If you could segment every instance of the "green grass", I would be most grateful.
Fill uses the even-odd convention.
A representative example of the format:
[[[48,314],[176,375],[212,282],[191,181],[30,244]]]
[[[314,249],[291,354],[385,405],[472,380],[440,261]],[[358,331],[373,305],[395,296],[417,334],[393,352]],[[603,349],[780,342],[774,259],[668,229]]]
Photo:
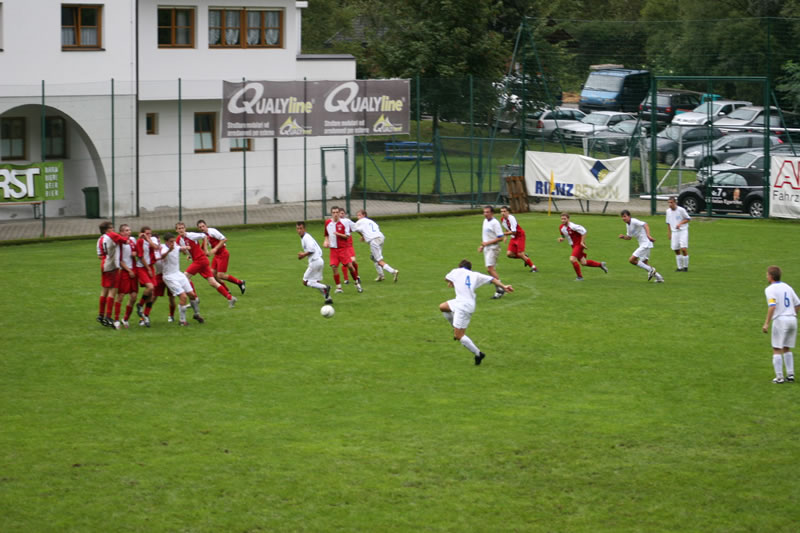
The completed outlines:
[[[365,245],[356,243],[366,292],[335,295],[336,316],[328,321],[318,314],[322,296],[300,284],[306,261],[296,260],[300,240],[292,228],[229,231],[232,273],[248,280],[248,291],[233,311],[207,284],[196,282],[207,324],[180,328],[166,323],[166,302],[155,304],[153,327],[114,331],[97,325],[98,267],[92,240],[4,247],[0,256],[4,345],[0,365],[0,528],[4,532],[57,531],[642,531],[796,531],[797,482],[792,472],[800,452],[800,422],[795,414],[800,393],[796,385],[773,386],[769,338],[759,331],[766,312],[764,268],[773,263],[784,267],[786,281],[798,288],[800,224],[777,221],[700,219],[692,221],[690,273],[676,274],[662,217],[647,217],[657,239],[652,261],[667,277],[663,286],[645,282],[645,272],[626,263],[636,245],[616,238],[625,228],[618,216],[572,216],[588,229],[589,258],[608,261],[610,273],[585,268],[585,282],[575,284],[566,244],[556,243],[558,218],[541,214],[519,215],[540,274],[529,274],[518,261],[501,258],[499,274],[517,290],[498,301],[490,301],[491,289],[483,287],[468,334],[488,356],[480,368],[452,335],[436,306],[453,295],[442,277],[465,256],[479,269],[480,216],[384,221],[386,259],[401,271],[399,284],[376,283]]]

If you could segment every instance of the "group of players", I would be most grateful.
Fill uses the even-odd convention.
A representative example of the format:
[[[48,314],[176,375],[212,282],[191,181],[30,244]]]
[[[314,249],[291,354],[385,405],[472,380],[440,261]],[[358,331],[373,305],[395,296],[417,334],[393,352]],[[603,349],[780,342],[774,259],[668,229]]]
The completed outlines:
[[[137,238],[133,238],[129,224],[121,224],[118,232],[114,232],[111,221],[103,221],[99,227],[101,235],[97,242],[97,255],[101,263],[101,291],[97,321],[102,325],[116,329],[127,328],[135,305],[140,326],[151,327],[150,317],[154,302],[166,293],[169,300],[168,322],[175,322],[174,314],[177,306],[179,312],[178,325],[188,326],[186,311],[190,305],[193,311],[193,319],[200,323],[206,322],[199,310],[199,302],[191,277],[198,273],[229,302],[229,307],[234,307],[237,300],[224,283],[229,282],[238,286],[243,295],[246,289],[246,282],[228,273],[229,254],[225,236],[216,229],[208,226],[204,220],[198,220],[197,232],[187,231],[184,222],[175,223],[175,233],[167,232],[162,236],[163,242],[146,226],[141,228]],[[180,254],[189,254],[191,263],[184,273],[180,268]],[[123,316],[120,309],[127,295],[128,300]],[[137,301],[140,287],[142,296]],[[213,262],[209,262],[209,256],[213,256]]]

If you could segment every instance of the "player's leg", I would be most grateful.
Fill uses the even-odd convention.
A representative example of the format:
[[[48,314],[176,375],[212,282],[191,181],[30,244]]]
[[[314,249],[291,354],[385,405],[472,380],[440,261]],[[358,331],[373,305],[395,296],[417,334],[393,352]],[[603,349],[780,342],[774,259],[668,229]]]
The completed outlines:
[[[186,312],[188,307],[187,302],[187,296],[185,292],[181,292],[178,294],[179,302],[179,326],[188,326],[188,323],[186,319]],[[184,289],[179,289],[182,291]]]
[[[353,268],[352,262],[348,262],[344,264],[342,269],[344,273],[348,271],[350,272],[355,283],[356,284],[358,293],[364,292],[362,288],[354,267]]]
[[[353,266],[353,267],[355,274],[355,278],[360,284],[360,278],[358,265],[355,254],[356,253],[352,252],[350,258],[350,262]]]
[[[439,305],[439,309],[442,313],[446,320],[450,323],[451,327],[453,326],[453,316],[454,318],[453,312],[450,307],[448,302],[444,302]]]
[[[466,330],[469,324],[471,318],[470,314],[459,310],[455,310],[453,322],[454,330],[454,339],[458,340],[462,345],[471,352],[474,356],[475,365],[480,365],[485,356],[485,355],[466,334]]]
[[[196,294],[189,285],[187,280],[184,286],[185,295],[188,297],[189,303],[193,310],[193,319],[202,325],[205,321],[204,318],[200,315],[199,304],[199,300]]]
[[[242,294],[244,294],[246,287],[245,281],[237,278],[228,272],[229,259],[230,255],[226,248],[221,254],[216,254],[213,259],[212,267],[215,277],[219,283],[223,284],[223,280],[228,281],[238,286]]]
[[[569,259],[576,274],[576,281],[583,280],[581,265],[579,259],[575,255],[571,255]]]

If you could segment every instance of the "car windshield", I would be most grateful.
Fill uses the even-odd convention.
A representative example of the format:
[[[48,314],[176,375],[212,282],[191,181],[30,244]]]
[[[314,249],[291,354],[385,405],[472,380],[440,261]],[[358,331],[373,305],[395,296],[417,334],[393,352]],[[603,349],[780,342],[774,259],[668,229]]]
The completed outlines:
[[[636,126],[636,121],[624,121],[610,127],[609,130],[616,133],[629,134],[627,135],[633,134]]]
[[[623,83],[623,77],[619,76],[611,76],[599,73],[591,73],[588,78],[584,86],[585,89],[590,90],[614,92],[618,92],[621,88]]]
[[[665,129],[658,133],[657,137],[667,138],[672,140],[677,141],[681,138],[682,134],[686,129],[676,125],[668,125]]]
[[[732,165],[740,167],[749,167],[754,161],[760,157],[758,154],[748,153],[743,153],[727,161]]]
[[[597,113],[592,113],[583,118],[581,122],[588,124],[595,125],[606,125],[611,116]]]
[[[728,115],[728,118],[748,121],[753,119],[761,111],[757,109],[748,109],[743,107],[734,111]]]

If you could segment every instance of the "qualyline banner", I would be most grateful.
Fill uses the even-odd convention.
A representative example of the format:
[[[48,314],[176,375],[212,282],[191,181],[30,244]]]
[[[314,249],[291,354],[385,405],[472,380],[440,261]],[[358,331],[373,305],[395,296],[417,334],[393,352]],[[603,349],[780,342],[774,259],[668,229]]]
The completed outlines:
[[[223,82],[222,138],[243,138],[348,135],[378,135],[409,134],[409,110],[410,92],[408,80],[353,80],[349,81],[263,81]]]
[[[552,199],[574,199],[613,202],[629,202],[630,160],[627,156],[601,160],[574,154],[570,154],[526,151],[525,180],[529,195],[547,197],[551,196],[551,172],[553,177]]]
[[[800,157],[792,157],[772,156],[769,189],[769,217],[800,218]]]
[[[60,200],[64,198],[63,170],[63,161],[52,162],[34,163],[23,165],[0,164],[0,202],[24,202],[54,200]]]

